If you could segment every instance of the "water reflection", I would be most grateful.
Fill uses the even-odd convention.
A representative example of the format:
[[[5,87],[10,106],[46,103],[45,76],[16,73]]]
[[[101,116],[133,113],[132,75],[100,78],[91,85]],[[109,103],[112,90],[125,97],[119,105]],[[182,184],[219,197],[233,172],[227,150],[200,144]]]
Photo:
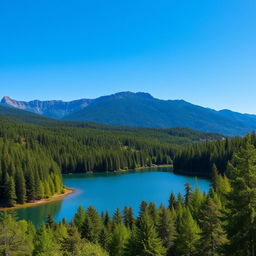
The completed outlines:
[[[59,200],[57,201],[56,201],[39,205],[34,207],[23,208],[16,210],[15,209],[18,219],[24,219],[30,221],[35,225],[38,226],[44,223],[45,223],[46,220],[48,215],[56,216],[59,211],[60,211],[63,200]]]

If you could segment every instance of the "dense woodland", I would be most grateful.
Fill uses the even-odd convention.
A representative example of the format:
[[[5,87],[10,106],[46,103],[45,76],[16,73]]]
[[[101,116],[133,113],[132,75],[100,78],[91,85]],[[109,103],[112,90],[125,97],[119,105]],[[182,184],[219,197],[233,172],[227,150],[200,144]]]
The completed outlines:
[[[19,144],[5,138],[0,138],[0,192],[1,206],[13,207],[16,203],[20,204],[49,197],[56,193],[61,193],[63,188],[60,169],[54,161],[48,156],[37,146],[30,148],[21,140]]]
[[[216,134],[208,134],[181,128],[164,130],[158,129],[146,129],[119,127],[112,127],[101,125],[85,123],[77,123],[63,122],[50,119],[45,123],[45,118],[41,119],[36,116],[36,120],[33,114],[27,113],[24,119],[32,123],[36,123],[37,125],[24,123],[9,117],[1,116],[0,131],[0,206],[12,206],[44,198],[48,198],[55,193],[60,193],[63,189],[61,177],[61,173],[101,172],[125,170],[140,167],[148,167],[154,165],[171,164],[175,153],[180,149],[181,145],[187,145],[195,141],[219,138],[220,136]],[[42,124],[38,125],[39,120]]]
[[[0,244],[0,252],[4,255],[29,255],[56,256],[60,255],[69,256],[73,255],[80,256],[163,256],[167,255],[174,256],[206,256],[210,255],[219,256],[224,255],[231,256],[256,256],[256,149],[251,143],[252,137],[248,135],[244,144],[234,156],[228,166],[227,176],[219,173],[215,165],[212,166],[212,185],[208,194],[202,194],[197,187],[193,192],[189,184],[185,184],[185,191],[184,196],[171,193],[168,208],[162,205],[158,207],[153,203],[141,202],[139,216],[135,217],[132,208],[126,206],[124,210],[117,209],[111,218],[107,211],[100,214],[91,206],[85,210],[81,205],[70,224],[64,219],[59,223],[55,223],[50,215],[45,224],[36,229],[33,225],[23,220],[18,221],[11,215],[3,213],[0,219]]]
[[[212,164],[215,164],[220,172],[224,174],[227,169],[228,163],[232,158],[233,154],[239,150],[241,146],[244,146],[247,142],[255,146],[256,146],[256,137],[255,133],[252,133],[248,142],[248,137],[240,138],[242,137],[228,138],[220,140],[210,141],[199,143],[195,143],[184,147],[176,153],[173,162],[174,172],[207,177],[210,177]]]

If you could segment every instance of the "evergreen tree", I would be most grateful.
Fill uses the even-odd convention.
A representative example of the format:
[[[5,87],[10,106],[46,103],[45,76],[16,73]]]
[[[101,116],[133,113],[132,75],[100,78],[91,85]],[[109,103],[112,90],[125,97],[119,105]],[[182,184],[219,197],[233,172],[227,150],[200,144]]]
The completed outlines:
[[[73,222],[78,229],[80,232],[81,230],[81,228],[85,220],[85,211],[83,207],[81,206],[79,206],[77,211],[74,217]]]
[[[30,231],[29,226],[26,221],[16,221],[14,217],[10,214],[7,214],[7,212],[3,212],[0,217],[0,254],[4,256],[13,255],[22,255],[26,256],[31,255],[33,248],[32,240],[33,238],[34,237],[30,236],[31,232]]]
[[[28,170],[27,174],[26,175],[26,181],[27,195],[27,199],[29,202],[35,200],[35,186],[34,175],[32,171],[33,170]]]
[[[121,224],[122,222],[122,214],[119,208],[118,207],[114,213],[112,220],[112,222],[114,226],[118,224]]]
[[[6,180],[4,185],[5,189],[4,190],[4,198],[5,206],[11,207],[15,206],[16,200],[17,196],[16,198],[15,184],[13,178],[14,177],[9,177],[9,175],[7,175]]]
[[[133,255],[144,256],[153,256],[151,255],[157,256],[161,256],[165,255],[166,251],[166,250],[163,246],[161,239],[157,236],[157,233],[153,223],[148,213],[144,213],[141,219],[141,221],[139,229],[137,229],[136,240],[136,254]]]
[[[171,210],[176,208],[177,204],[174,193],[173,192],[170,194],[169,203],[169,209]]]
[[[79,255],[81,247],[81,243],[83,242],[81,239],[80,235],[78,232],[77,228],[73,226],[72,226],[68,228],[68,233],[66,237],[65,236],[61,242],[61,250],[64,256],[75,255]]]
[[[16,177],[15,184],[17,199],[17,203],[22,204],[24,204],[26,201],[26,188],[25,179],[22,171],[18,171],[15,177]]]
[[[229,200],[227,205],[228,211],[227,222],[228,220],[228,238],[230,239],[229,254],[234,256],[238,255],[254,256],[256,255],[256,184],[256,148],[247,142],[243,148],[234,156],[233,163],[230,167],[230,171],[229,173],[231,180],[232,189],[228,197]]]
[[[99,243],[102,248],[106,250],[108,248],[110,240],[111,237],[109,232],[108,231],[105,227],[103,227],[100,232],[99,235]]]
[[[127,207],[127,205],[124,209],[124,215],[123,220],[124,218],[124,223],[126,226],[127,227],[130,229],[132,229],[135,223],[135,221],[133,215],[133,209],[131,207]]]
[[[200,249],[201,255],[209,256],[211,255],[216,256],[223,255],[223,245],[227,243],[227,239],[226,236],[221,219],[222,215],[218,206],[210,196],[208,196],[205,208],[202,213],[201,227],[202,229],[201,237],[200,242]]]
[[[129,232],[127,228],[122,224],[117,224],[114,229],[109,246],[109,248],[110,256],[122,256],[124,253],[124,249],[129,237]]]
[[[46,222],[48,227],[51,228],[55,227],[55,223],[56,224],[54,220],[53,221],[53,216],[49,214],[47,217],[47,221]]]
[[[157,225],[158,221],[158,210],[155,204],[156,203],[150,202],[147,209],[148,213],[152,220],[155,226]]]
[[[187,206],[189,205],[192,194],[192,188],[189,182],[188,181],[185,185],[185,194],[184,199],[186,207]]]
[[[200,235],[201,231],[198,225],[192,216],[189,209],[185,209],[183,212],[180,222],[179,224],[178,222],[178,232],[177,245],[177,249],[178,255],[183,256],[191,256],[196,255],[196,254],[198,250],[198,242],[200,238]]]
[[[161,206],[160,209],[159,214],[158,233],[160,237],[163,242],[163,244],[168,250],[173,246],[177,235],[175,221],[172,215],[170,210],[165,208],[166,207]]]
[[[56,256],[61,255],[60,249],[60,245],[55,241],[53,231],[49,228],[44,225],[37,231],[37,233],[34,242],[34,246],[35,246],[33,254],[35,255],[46,256]]]
[[[91,205],[87,210],[85,215],[85,219],[83,224],[81,228],[81,232],[82,238],[84,238],[91,242],[95,243],[98,242],[99,236],[99,234],[102,228],[102,223],[100,218],[96,210]]]
[[[217,191],[218,189],[218,182],[219,184],[218,180],[218,176],[219,176],[217,168],[215,164],[213,164],[211,172],[211,181],[212,189],[213,187],[214,191]]]

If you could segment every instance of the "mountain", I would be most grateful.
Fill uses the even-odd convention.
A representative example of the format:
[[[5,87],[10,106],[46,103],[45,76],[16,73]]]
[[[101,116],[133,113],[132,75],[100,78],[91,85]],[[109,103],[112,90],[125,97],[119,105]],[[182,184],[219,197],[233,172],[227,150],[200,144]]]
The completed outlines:
[[[26,111],[20,109],[12,108],[0,103],[0,120],[7,119],[12,119],[27,123],[36,124],[45,124],[55,122],[53,123],[57,122],[53,119],[48,118],[37,114]]]
[[[256,116],[245,115],[233,112],[233,115],[229,114],[224,111],[216,111],[212,109],[197,106],[182,100],[161,100],[154,98],[149,94],[124,92],[108,96],[101,97],[95,100],[83,110],[73,113],[63,118],[66,120],[79,121],[88,121],[113,125],[117,125],[143,127],[155,127],[159,128],[182,127],[208,132],[215,132],[231,136],[239,135],[243,135],[256,129]]]
[[[91,100],[87,99],[82,99],[69,102],[60,101],[58,100],[46,101],[42,101],[36,100],[27,102],[14,100],[7,96],[6,96],[2,99],[1,103],[4,105],[10,106],[16,108],[28,111],[38,114],[46,116],[52,118],[60,119],[63,117],[72,113],[80,110],[84,108],[89,104],[90,104]]]
[[[256,115],[242,114],[228,110],[217,111],[212,109],[201,107],[182,100],[162,100],[154,98],[150,94],[140,92],[136,93],[128,92],[122,92],[111,95],[100,97],[96,99],[84,99],[70,102],[54,101],[42,101],[22,102],[10,99],[9,97],[4,97],[2,101],[3,105],[24,109],[47,116],[75,122],[91,122],[116,126],[148,127],[149,128],[165,128],[182,127],[205,132],[211,132],[223,134],[229,136],[243,135],[248,132],[256,130]]]

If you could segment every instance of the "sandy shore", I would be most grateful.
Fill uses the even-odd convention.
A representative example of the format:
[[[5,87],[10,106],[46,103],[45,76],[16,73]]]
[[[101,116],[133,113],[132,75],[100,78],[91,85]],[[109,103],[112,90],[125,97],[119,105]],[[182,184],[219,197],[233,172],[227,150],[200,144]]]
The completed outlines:
[[[59,200],[61,200],[72,193],[74,193],[74,189],[70,188],[66,188],[64,193],[60,194],[56,194],[49,198],[40,200],[37,200],[33,202],[22,204],[17,205],[13,207],[0,207],[0,210],[13,210],[23,208],[31,207],[36,206],[38,205],[47,203]]]

